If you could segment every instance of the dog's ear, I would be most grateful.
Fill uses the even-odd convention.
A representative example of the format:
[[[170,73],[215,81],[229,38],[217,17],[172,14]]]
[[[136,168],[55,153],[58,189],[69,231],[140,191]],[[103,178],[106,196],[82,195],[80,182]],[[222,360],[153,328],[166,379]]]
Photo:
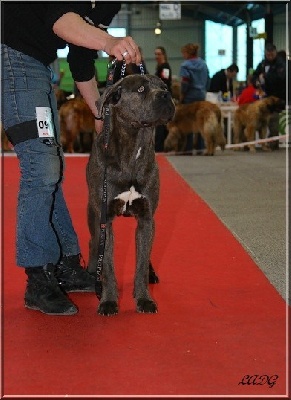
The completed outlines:
[[[103,116],[104,111],[103,110],[105,105],[112,104],[117,104],[121,97],[121,81],[117,81],[114,85],[110,87],[105,89],[104,93],[101,96],[96,103],[96,106],[98,110],[99,116]]]

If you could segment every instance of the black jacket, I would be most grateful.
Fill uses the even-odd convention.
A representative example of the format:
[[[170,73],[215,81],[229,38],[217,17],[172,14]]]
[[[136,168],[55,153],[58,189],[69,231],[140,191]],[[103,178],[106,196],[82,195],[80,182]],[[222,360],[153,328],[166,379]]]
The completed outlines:
[[[267,95],[268,96],[275,96],[285,101],[286,99],[286,62],[282,59],[277,57],[271,62],[266,59],[259,63],[256,69],[253,74],[253,80],[254,86],[258,86],[259,75],[262,74],[264,75],[265,83],[263,88]]]
[[[167,86],[169,91],[171,92],[172,73],[171,68],[168,62],[165,62],[165,63],[158,65],[157,64],[155,75],[162,79],[163,81]]]
[[[233,93],[233,81],[231,78],[229,81],[229,89],[227,89],[227,77],[225,73],[225,69],[223,69],[214,74],[210,81],[210,86],[209,91],[212,92],[220,92],[225,93],[229,90],[231,94],[232,97]]]
[[[101,23],[107,27],[121,8],[121,3],[95,2],[96,6],[92,9],[91,1],[69,2],[27,2],[1,1],[2,31],[1,42],[12,48],[32,57],[46,65],[52,63],[57,57],[57,50],[65,47],[67,43],[56,35],[54,33],[52,29],[55,22],[63,15],[68,12],[73,12],[78,14],[88,22],[97,26]],[[79,81],[88,81],[94,76],[95,72],[94,61],[97,57],[97,51],[69,44],[69,48],[68,61],[74,80]]]

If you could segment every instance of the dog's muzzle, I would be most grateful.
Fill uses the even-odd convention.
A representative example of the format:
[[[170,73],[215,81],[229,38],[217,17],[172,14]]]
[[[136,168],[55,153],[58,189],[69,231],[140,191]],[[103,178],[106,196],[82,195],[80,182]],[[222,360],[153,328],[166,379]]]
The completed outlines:
[[[175,108],[172,97],[169,91],[161,91],[156,94],[154,104],[155,102],[155,109],[158,110],[160,117],[164,122],[165,123],[169,122],[173,117],[175,112]]]

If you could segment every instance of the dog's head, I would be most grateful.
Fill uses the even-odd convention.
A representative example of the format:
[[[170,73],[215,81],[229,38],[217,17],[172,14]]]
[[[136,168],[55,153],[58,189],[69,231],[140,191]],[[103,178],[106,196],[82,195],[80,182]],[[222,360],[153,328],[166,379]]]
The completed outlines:
[[[120,123],[127,124],[133,127],[140,127],[155,126],[165,124],[172,119],[175,109],[174,103],[171,95],[163,81],[155,75],[130,75],[120,80],[110,87],[106,89],[96,104],[100,115],[104,114],[104,106],[109,105],[114,115]]]
[[[269,96],[262,100],[263,101],[264,101],[268,111],[271,113],[277,112],[279,113],[283,110],[285,109],[285,102],[281,99],[277,97],[273,96]]]

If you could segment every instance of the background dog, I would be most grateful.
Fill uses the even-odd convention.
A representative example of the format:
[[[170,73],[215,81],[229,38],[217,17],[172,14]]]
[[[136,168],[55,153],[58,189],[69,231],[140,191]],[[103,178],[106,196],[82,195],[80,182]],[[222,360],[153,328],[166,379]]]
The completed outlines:
[[[11,151],[12,146],[9,141],[6,134],[3,126],[1,122],[0,121],[1,137],[1,150],[4,152]]]
[[[221,111],[217,105],[208,101],[199,101],[188,104],[182,104],[176,105],[175,115],[172,121],[167,124],[169,132],[164,144],[165,151],[169,151],[173,150],[177,152],[184,149],[187,134],[191,132],[196,133],[200,132],[204,140],[206,148],[205,155],[215,155],[216,146],[219,145],[223,151],[224,150],[226,142],[223,132],[221,122]]]
[[[275,96],[271,96],[255,101],[254,103],[242,105],[235,111],[233,123],[234,143],[237,144],[246,141],[254,141],[256,132],[257,131],[259,132],[259,136],[262,140],[267,137],[267,131],[269,120],[272,114],[276,112],[281,112],[285,107],[285,102]],[[262,150],[269,151],[270,149],[267,143],[262,143]],[[250,151],[255,152],[256,150],[255,145],[248,145]]]
[[[136,269],[134,285],[134,296],[138,312],[151,313],[157,312],[157,305],[152,299],[148,289],[150,257],[154,234],[154,214],[158,204],[159,194],[159,177],[154,148],[154,127],[161,124],[166,124],[173,116],[175,110],[173,100],[164,83],[158,77],[151,75],[129,75],[105,90],[97,104],[99,112],[103,115],[106,104],[110,107],[110,126],[109,143],[106,151],[104,144],[105,125],[102,133],[95,138],[87,167],[87,182],[89,191],[88,212],[88,223],[91,236],[89,247],[89,256],[88,271],[95,275],[97,267],[104,174],[106,164],[107,200],[107,218],[105,252],[103,260],[102,281],[102,295],[98,309],[98,313],[102,315],[110,315],[118,313],[118,293],[113,261],[113,246],[114,248],[112,221],[117,216],[132,216],[137,219],[136,238]]]
[[[80,96],[67,101],[60,106],[59,115],[61,134],[61,142],[65,152],[72,153],[76,150],[82,152],[86,150],[90,152],[95,133],[95,120],[91,110],[85,101]]]

